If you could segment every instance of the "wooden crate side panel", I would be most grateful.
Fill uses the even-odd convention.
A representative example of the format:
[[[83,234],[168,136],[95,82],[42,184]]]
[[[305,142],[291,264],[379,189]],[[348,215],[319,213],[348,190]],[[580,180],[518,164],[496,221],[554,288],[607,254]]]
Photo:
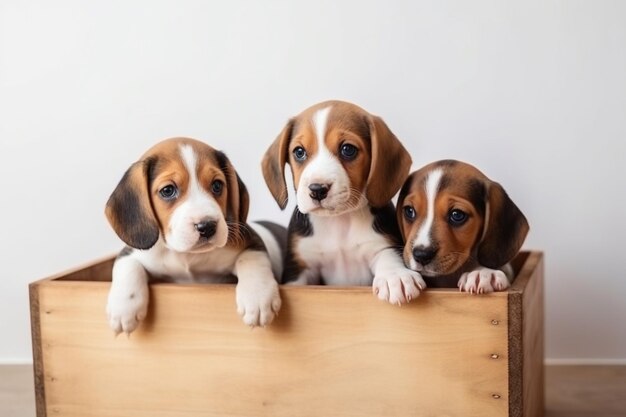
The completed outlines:
[[[544,282],[544,270],[543,257],[541,257],[533,271],[532,276],[523,294],[523,367],[523,377],[524,417],[539,417],[543,416],[545,402],[544,401]]]
[[[46,283],[49,281],[75,281],[94,282],[111,281],[111,277],[112,269],[116,256],[110,255],[89,262],[74,268],[69,269],[31,283],[31,285],[36,285]]]
[[[150,315],[139,330],[128,338],[124,335],[114,338],[106,323],[104,309],[108,285],[103,283],[56,282],[40,288],[42,338],[48,415],[86,417],[257,416],[280,417],[317,416],[421,416],[440,415],[466,417],[506,416],[508,409],[507,294],[496,294],[480,297],[445,291],[424,295],[409,306],[400,308],[376,301],[368,289],[343,290],[300,288],[281,288],[284,304],[278,321],[264,329],[247,329],[235,313],[233,286],[188,286],[152,285]]]
[[[523,317],[522,308],[522,293],[518,291],[509,291],[508,300],[508,319],[509,323],[508,332],[508,343],[509,365],[508,369],[509,385],[509,417],[522,417],[523,413],[523,354],[522,331],[522,321]]]
[[[513,284],[508,293],[509,305],[509,386],[510,390],[509,403],[509,417],[543,416],[543,283],[543,254],[539,252],[531,252],[525,260]]]
[[[40,315],[41,315],[39,299],[39,285],[35,283],[29,285],[30,316],[31,320],[31,334],[33,358],[34,385],[37,417],[46,417],[46,402],[44,384],[44,377],[43,358],[41,334],[41,328]]]

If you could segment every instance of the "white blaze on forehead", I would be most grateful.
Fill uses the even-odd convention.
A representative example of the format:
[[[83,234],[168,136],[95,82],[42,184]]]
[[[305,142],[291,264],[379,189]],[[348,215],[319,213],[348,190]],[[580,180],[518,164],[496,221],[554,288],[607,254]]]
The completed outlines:
[[[326,149],[325,142],[325,136],[329,113],[331,109],[330,106],[319,110],[313,115],[312,122],[314,126],[316,133],[318,144],[318,148],[320,152],[324,149]]]
[[[416,238],[413,244],[414,247],[419,246],[427,247],[431,245],[430,235],[435,215],[435,201],[440,182],[443,175],[443,169],[436,169],[429,174],[425,182],[425,189],[427,201],[427,209],[426,218],[419,230]]]
[[[180,145],[180,151],[182,160],[189,174],[189,181],[187,193],[187,200],[194,204],[200,204],[200,205],[208,203],[215,208],[219,208],[214,200],[201,186],[197,176],[197,164],[198,166],[196,151],[189,145]]]
[[[190,192],[192,187],[197,187],[198,184],[196,171],[197,163],[197,158],[195,153],[193,149],[190,145],[180,145],[180,151],[182,158],[184,164],[189,174],[189,180]]]
[[[335,156],[330,152],[325,143],[325,136],[328,118],[331,107],[326,107],[315,112],[311,120],[316,134],[318,146],[317,152],[314,154],[309,153],[310,162],[304,170],[301,178],[302,184],[306,187],[312,183],[332,183],[336,178],[341,167],[341,165]]]

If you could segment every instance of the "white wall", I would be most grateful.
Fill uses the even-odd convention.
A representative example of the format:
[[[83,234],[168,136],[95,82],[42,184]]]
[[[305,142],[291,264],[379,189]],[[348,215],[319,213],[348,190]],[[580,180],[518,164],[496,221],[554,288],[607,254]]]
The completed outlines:
[[[279,1],[111,1],[105,2],[0,0],[0,211],[0,254],[3,271],[0,281],[0,362],[30,361],[27,282],[112,252],[121,246],[103,217],[103,205],[127,166],[155,141],[179,134],[203,139],[227,151],[252,193],[252,216],[288,220],[272,200],[258,172],[261,155],[288,117],[317,101],[332,98],[348,99],[383,117],[412,152],[416,166],[445,156],[470,161],[502,183],[530,220],[532,229],[526,247],[545,250],[547,262],[547,357],[557,359],[626,360],[626,316],[623,236],[626,231],[626,164],[626,2],[614,1],[452,1],[412,2],[332,1],[299,2]]]

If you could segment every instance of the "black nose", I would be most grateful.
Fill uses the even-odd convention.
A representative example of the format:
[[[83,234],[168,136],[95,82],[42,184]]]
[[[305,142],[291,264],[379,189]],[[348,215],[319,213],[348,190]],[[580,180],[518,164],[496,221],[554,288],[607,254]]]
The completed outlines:
[[[198,223],[194,224],[194,226],[199,233],[201,237],[208,238],[212,237],[215,234],[216,230],[217,223],[214,221],[205,221]]]
[[[315,200],[321,201],[327,197],[330,186],[325,184],[314,183],[309,185],[309,189],[311,190],[310,197]]]
[[[431,262],[435,256],[439,248],[431,247],[415,247],[412,252],[414,259],[418,262],[423,266]]]

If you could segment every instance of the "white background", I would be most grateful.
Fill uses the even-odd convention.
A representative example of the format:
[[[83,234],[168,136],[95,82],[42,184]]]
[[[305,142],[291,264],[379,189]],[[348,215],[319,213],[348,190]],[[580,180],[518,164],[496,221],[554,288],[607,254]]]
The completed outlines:
[[[473,163],[502,184],[530,219],[532,229],[525,246],[547,252],[547,357],[556,361],[626,361],[626,293],[624,237],[626,233],[626,1],[341,1],[105,1],[0,1],[0,260],[0,362],[29,362],[31,357],[27,286],[31,281],[118,250],[120,243],[103,218],[104,203],[129,164],[159,139],[180,135],[202,139],[227,152],[252,194],[251,218],[288,219],[274,203],[260,176],[259,158],[290,116],[318,101],[334,98],[352,101],[383,117],[412,153],[415,167],[439,158],[457,158]]]

